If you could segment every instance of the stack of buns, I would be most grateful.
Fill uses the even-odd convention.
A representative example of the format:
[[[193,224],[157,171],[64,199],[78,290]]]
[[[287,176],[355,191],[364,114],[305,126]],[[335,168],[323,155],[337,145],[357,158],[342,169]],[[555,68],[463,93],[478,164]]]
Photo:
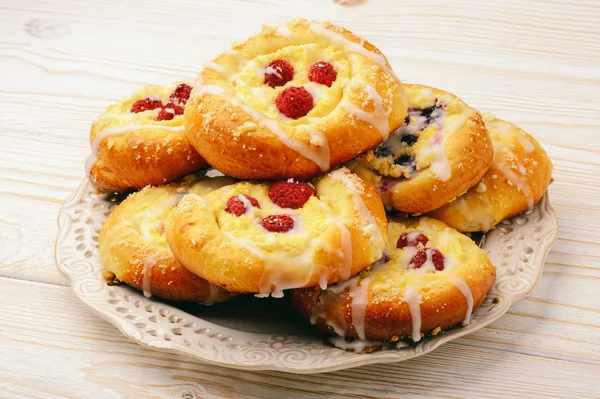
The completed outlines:
[[[469,322],[495,281],[495,269],[485,253],[465,233],[490,231],[502,220],[533,208],[548,188],[553,165],[536,140],[513,124],[479,112],[451,93],[421,85],[400,83],[384,55],[373,45],[341,27],[299,19],[278,27],[265,27],[261,33],[233,47],[205,65],[196,82],[177,82],[166,87],[148,86],[110,107],[93,125],[90,138],[92,153],[85,166],[99,192],[134,192],[121,203],[104,224],[99,241],[101,259],[111,283],[123,282],[145,293],[165,299],[213,304],[244,294],[279,298],[287,294],[296,308],[326,334],[348,340],[387,342],[405,339],[417,340]]]

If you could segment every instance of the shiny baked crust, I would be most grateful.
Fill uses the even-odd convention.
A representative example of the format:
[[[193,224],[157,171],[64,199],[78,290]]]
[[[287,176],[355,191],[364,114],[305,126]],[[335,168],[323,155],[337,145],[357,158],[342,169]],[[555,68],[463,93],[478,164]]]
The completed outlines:
[[[266,179],[271,180],[289,178],[306,179],[346,161],[381,142],[394,129],[400,126],[406,115],[406,94],[386,59],[376,47],[343,28],[326,23],[297,20],[279,27],[265,27],[261,33],[234,47],[206,65],[201,73],[185,113],[186,130],[191,143],[210,164],[225,174],[244,179]],[[302,86],[311,92],[315,105],[307,115],[298,119],[291,119],[282,115],[275,104],[276,97],[284,90],[292,86]],[[294,68],[293,80],[274,88],[267,86],[264,80],[265,66],[277,59],[288,60]],[[324,60],[334,65],[338,77],[330,87],[309,81],[307,72],[312,64]]]
[[[192,272],[233,292],[257,293],[263,295],[282,296],[285,289],[330,284],[350,277],[381,257],[387,237],[387,220],[381,200],[374,187],[344,169],[338,169],[314,181],[315,192],[300,209],[279,208],[269,197],[270,184],[243,182],[214,191],[204,196],[188,195],[179,203],[167,229],[167,240],[177,259]],[[286,233],[269,232],[258,222],[271,215],[287,215],[294,220],[294,228]],[[248,206],[244,213],[239,216],[226,212],[227,200],[247,195],[255,199],[260,207]]]
[[[361,162],[353,171],[377,186],[383,197],[386,207],[413,214],[427,212],[440,207],[462,194],[478,182],[490,166],[493,156],[493,148],[482,119],[477,111],[452,94],[438,89],[421,85],[408,84],[404,85],[408,94],[409,117],[404,125],[390,134],[389,138],[375,150],[367,152],[358,158]],[[405,142],[410,135],[414,142],[411,146]]]
[[[292,290],[292,301],[302,314],[326,333],[375,341],[387,341],[410,337],[417,342],[422,335],[435,334],[469,320],[468,292],[472,297],[472,311],[480,305],[495,280],[495,269],[485,253],[472,240],[441,222],[426,216],[401,222],[390,222],[389,227],[388,241],[383,259],[346,282],[336,284],[323,291],[319,288]],[[444,271],[436,271],[432,266],[426,264],[418,270],[408,267],[412,256],[422,245],[400,249],[396,248],[399,235],[420,230],[429,240],[425,247],[439,249],[446,259]],[[411,304],[419,306],[420,316],[411,310]],[[466,296],[458,287],[467,288]]]
[[[434,211],[429,215],[441,220],[460,231],[468,232],[479,231],[488,231],[496,226],[500,221],[528,210],[538,203],[550,184],[553,166],[546,152],[534,138],[513,124],[488,114],[484,114],[484,119],[494,147],[494,160],[480,183],[452,202]]]
[[[90,142],[93,151],[86,163],[86,171],[97,188],[104,192],[119,192],[134,188],[142,188],[148,185],[158,185],[172,182],[194,171],[206,168],[207,164],[193,148],[184,133],[183,115],[177,115],[171,120],[156,121],[159,109],[136,113],[130,112],[131,107],[136,101],[146,98],[160,98],[163,103],[167,103],[169,96],[181,82],[177,82],[167,86],[148,85],[134,93],[130,97],[107,107],[106,111],[91,125]]]
[[[228,292],[191,273],[176,261],[166,242],[164,227],[180,198],[189,192],[201,195],[228,184],[232,184],[233,180],[225,177],[197,180],[192,174],[183,182],[157,187],[147,187],[124,200],[114,211],[103,226],[99,239],[100,258],[104,267],[115,274],[118,280],[145,293],[170,300],[187,301],[206,303],[219,302],[232,297]]]

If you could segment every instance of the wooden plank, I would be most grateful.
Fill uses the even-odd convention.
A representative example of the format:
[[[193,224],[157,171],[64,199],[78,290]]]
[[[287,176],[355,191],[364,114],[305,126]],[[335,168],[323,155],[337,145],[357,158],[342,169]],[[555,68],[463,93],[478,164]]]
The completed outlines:
[[[556,271],[546,270],[538,286],[530,297],[516,303],[512,306],[507,314],[487,327],[458,340],[460,344],[507,350],[516,352],[589,363],[600,365],[600,291],[591,287],[599,285],[600,277],[589,277]],[[583,296],[578,287],[590,284]]]
[[[188,389],[199,397],[310,397],[329,395],[334,397],[465,396],[462,383],[474,390],[473,396],[498,397],[599,397],[590,379],[598,373],[600,322],[598,282],[600,275],[600,191],[597,177],[600,173],[600,135],[598,91],[600,87],[600,13],[596,1],[543,0],[488,2],[469,0],[461,2],[421,1],[369,0],[355,7],[341,7],[332,1],[228,0],[213,2],[187,0],[175,3],[152,1],[106,1],[80,2],[51,0],[4,1],[0,6],[0,211],[0,276],[65,285],[54,265],[53,248],[59,205],[83,179],[83,160],[87,156],[89,124],[108,104],[147,82],[163,83],[182,78],[193,78],[204,62],[229,47],[231,42],[255,33],[262,23],[279,23],[299,15],[309,18],[329,19],[356,31],[382,49],[403,81],[428,83],[455,92],[472,105],[516,122],[539,139],[555,162],[555,181],[549,191],[560,222],[559,240],[548,258],[542,281],[531,297],[516,304],[504,318],[423,358],[399,365],[372,367],[320,377],[287,377],[272,373],[240,373],[200,365],[191,360],[149,351],[128,342],[112,327],[73,303],[65,288],[13,282],[3,284],[19,288],[0,295],[11,315],[22,314],[21,318],[2,318],[0,359],[13,368],[9,377],[0,369],[0,391],[14,397],[81,397],[90,392],[97,397],[181,397]],[[49,310],[57,303],[67,320],[34,305],[28,310],[13,300],[23,290],[47,292],[42,304]],[[75,345],[63,336],[78,319],[87,326],[74,334]],[[52,390],[55,380],[68,380],[72,374],[75,382]],[[490,362],[490,368],[480,368],[481,358]],[[17,367],[21,354],[26,358],[21,369]],[[28,304],[39,301],[30,292]]]
[[[162,398],[272,398],[276,397],[299,398],[395,398],[416,397],[457,398],[503,398],[510,397],[531,398],[597,398],[600,394],[597,378],[600,373],[600,365],[583,364],[460,345],[450,343],[421,358],[395,364],[370,366],[346,371],[310,376],[285,374],[274,372],[242,372],[206,365],[192,358],[150,350],[128,340],[114,327],[101,319],[78,302],[66,287],[0,278],[0,357],[2,364],[0,375],[0,393],[7,398]]]

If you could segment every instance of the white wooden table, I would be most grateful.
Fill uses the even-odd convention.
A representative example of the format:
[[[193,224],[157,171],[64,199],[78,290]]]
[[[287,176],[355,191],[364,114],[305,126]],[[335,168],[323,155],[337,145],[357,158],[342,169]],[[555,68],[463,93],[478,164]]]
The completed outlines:
[[[143,1],[1,0],[0,9],[0,398],[270,398],[461,397],[600,398],[600,102],[600,3],[596,0],[515,0],[479,1],[370,0],[349,8],[327,0],[229,0]],[[205,61],[229,47],[232,42],[257,32],[263,23],[279,23],[297,16],[331,20],[363,35],[383,50],[402,80],[434,85],[456,93],[474,106],[515,122],[535,136],[547,150],[556,165],[550,195],[560,221],[559,239],[549,256],[541,282],[530,297],[514,305],[506,315],[488,327],[415,360],[313,376],[286,375],[274,372],[241,372],[205,365],[188,357],[160,353],[139,346],[77,302],[54,264],[53,246],[57,230],[56,216],[61,203],[83,179],[83,162],[89,151],[88,132],[90,122],[110,103],[145,83],[162,83],[194,77]]]

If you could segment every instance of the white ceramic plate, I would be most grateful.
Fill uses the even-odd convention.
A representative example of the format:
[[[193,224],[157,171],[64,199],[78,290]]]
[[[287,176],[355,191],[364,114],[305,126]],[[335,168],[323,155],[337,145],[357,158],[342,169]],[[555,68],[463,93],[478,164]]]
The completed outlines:
[[[149,298],[126,286],[108,286],[102,277],[102,268],[98,256],[98,237],[102,224],[116,205],[116,198],[101,194],[95,194],[95,189],[87,179],[64,203],[58,218],[59,232],[56,244],[56,261],[59,269],[70,279],[73,291],[78,298],[123,332],[127,336],[141,344],[164,350],[184,352],[205,362],[227,367],[249,370],[274,370],[299,373],[319,373],[370,364],[402,361],[427,353],[444,343],[479,329],[502,316],[512,303],[522,298],[532,291],[540,278],[546,256],[557,237],[558,229],[557,219],[546,195],[534,210],[506,221],[483,239],[482,245],[497,268],[497,278],[493,289],[480,307],[473,315],[473,322],[466,327],[452,329],[443,334],[421,340],[418,344],[397,348],[386,348],[369,354],[348,352],[325,344],[319,334],[299,316],[290,311],[285,299],[259,299],[248,296],[210,307],[198,305],[175,305]]]

